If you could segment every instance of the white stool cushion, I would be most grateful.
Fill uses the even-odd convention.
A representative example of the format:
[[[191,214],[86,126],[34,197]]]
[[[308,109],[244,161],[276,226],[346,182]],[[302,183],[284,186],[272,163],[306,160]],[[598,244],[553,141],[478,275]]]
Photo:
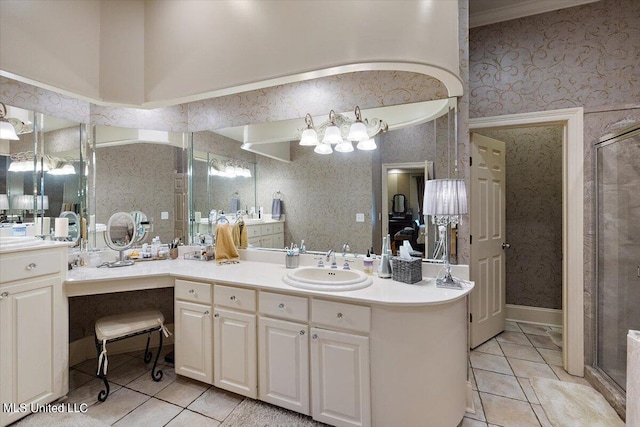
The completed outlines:
[[[95,324],[95,333],[99,341],[110,340],[128,335],[137,333],[152,328],[159,328],[163,327],[164,318],[161,312],[157,310],[147,310],[145,311],[133,312],[104,317],[97,320]]]

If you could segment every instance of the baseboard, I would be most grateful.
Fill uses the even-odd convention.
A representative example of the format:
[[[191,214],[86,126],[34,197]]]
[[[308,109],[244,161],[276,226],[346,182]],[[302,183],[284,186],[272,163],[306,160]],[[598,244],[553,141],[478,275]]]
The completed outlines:
[[[473,389],[471,381],[467,381],[466,396],[466,412],[474,414],[476,414],[476,411],[473,398]]]
[[[506,320],[518,322],[558,327],[562,327],[563,323],[563,314],[562,310],[510,304],[506,304]]]
[[[73,366],[86,360],[97,357],[94,336],[89,336],[69,343],[69,366]],[[141,350],[144,350],[146,346],[147,335],[141,335],[108,344],[108,354],[118,354]],[[168,345],[173,345],[174,341],[174,334],[173,336],[174,324],[167,324],[166,326],[173,334],[168,337],[163,337],[163,346]],[[157,347],[159,343],[158,333],[152,333],[150,347]]]

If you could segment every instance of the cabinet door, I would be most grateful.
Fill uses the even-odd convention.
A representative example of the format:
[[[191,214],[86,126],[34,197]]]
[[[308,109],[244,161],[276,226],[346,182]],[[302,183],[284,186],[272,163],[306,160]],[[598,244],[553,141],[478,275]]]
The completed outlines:
[[[258,344],[259,366],[259,399],[266,402],[298,412],[309,415],[309,364],[308,325],[261,317],[259,321]]]
[[[207,305],[176,301],[174,314],[175,328],[175,373],[213,385],[212,340],[212,321],[210,313],[211,307]]]
[[[315,328],[311,328],[311,374],[312,416],[316,420],[340,427],[353,426],[371,426],[370,406],[369,338],[361,336]]]
[[[0,348],[2,354],[0,358],[0,403],[45,403],[53,398],[53,328],[54,324],[53,311],[53,286],[61,282],[59,277],[31,281],[23,286],[2,289],[0,303]],[[0,424],[5,425],[26,415],[0,411]]]
[[[284,233],[274,233],[272,237],[272,247],[275,248],[280,248],[280,249],[285,247],[284,242]]]
[[[266,236],[262,236],[261,241],[261,247],[268,248],[272,248],[274,247],[273,242],[273,237],[272,235],[268,235]]]
[[[215,307],[214,314],[214,386],[252,398],[257,398],[257,371],[256,338],[256,315]]]

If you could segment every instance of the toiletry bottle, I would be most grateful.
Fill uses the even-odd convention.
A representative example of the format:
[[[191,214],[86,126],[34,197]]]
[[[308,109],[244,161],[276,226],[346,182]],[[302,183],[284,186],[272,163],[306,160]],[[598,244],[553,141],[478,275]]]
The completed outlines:
[[[374,262],[372,257],[370,251],[368,250],[363,262],[364,264],[364,272],[369,275],[373,274],[373,266]]]

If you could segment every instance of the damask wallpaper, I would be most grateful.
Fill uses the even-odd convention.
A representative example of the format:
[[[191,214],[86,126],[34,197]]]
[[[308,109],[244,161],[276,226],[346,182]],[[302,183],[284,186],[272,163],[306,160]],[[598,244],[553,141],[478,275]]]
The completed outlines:
[[[636,0],[604,0],[594,3],[472,29],[470,31],[469,85],[470,101],[470,117],[481,117],[573,107],[585,107],[584,126],[584,194],[585,204],[584,208],[585,362],[590,365],[593,355],[594,236],[593,201],[593,145],[606,131],[620,127],[632,120],[640,120],[640,9],[640,3]]]
[[[505,142],[506,152],[506,240],[511,246],[506,253],[506,303],[511,304],[558,309],[562,308],[562,147],[563,130],[561,126],[550,126],[499,130],[483,130],[478,133]]]

